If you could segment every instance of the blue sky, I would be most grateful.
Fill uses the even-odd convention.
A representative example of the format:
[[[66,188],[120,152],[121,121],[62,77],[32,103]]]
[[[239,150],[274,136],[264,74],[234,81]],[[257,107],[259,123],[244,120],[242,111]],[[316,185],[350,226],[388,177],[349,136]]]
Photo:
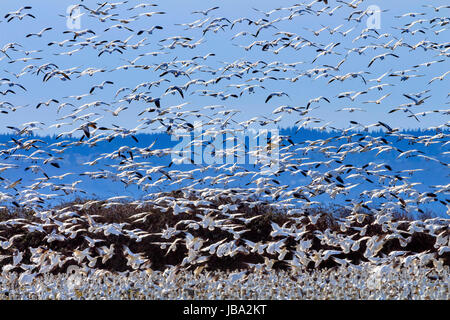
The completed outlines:
[[[92,105],[77,115],[91,114],[88,118],[97,122],[99,126],[110,128],[115,125],[131,129],[143,124],[142,119],[155,117],[154,112],[138,116],[145,108],[154,107],[153,103],[120,101],[131,91],[125,91],[115,97],[119,88],[128,87],[132,89],[142,83],[160,80],[163,69],[156,70],[156,66],[169,61],[183,61],[213,53],[207,60],[197,59],[196,63],[206,70],[217,70],[215,74],[198,71],[190,73],[191,79],[213,80],[222,74],[229,75],[234,70],[224,71],[224,67],[234,62],[297,63],[295,70],[271,72],[266,75],[280,78],[276,80],[257,81],[269,68],[264,68],[255,73],[242,74],[242,79],[233,77],[208,86],[194,85],[184,92],[184,99],[179,94],[163,95],[170,85],[183,86],[189,79],[184,76],[164,75],[169,81],[152,88],[145,94],[155,98],[161,97],[161,111],[178,104],[188,103],[178,111],[199,110],[204,114],[213,116],[211,112],[204,111],[204,106],[219,105],[240,111],[233,120],[242,121],[257,117],[282,118],[276,125],[284,127],[291,126],[303,118],[297,113],[271,113],[282,105],[305,107],[310,99],[324,96],[330,103],[323,100],[312,104],[308,116],[318,121],[308,127],[347,128],[352,120],[367,125],[381,121],[395,128],[427,128],[444,124],[450,119],[443,112],[420,117],[420,123],[402,111],[388,113],[392,109],[411,101],[403,95],[428,90],[431,97],[422,105],[409,107],[412,112],[449,109],[449,76],[428,85],[429,80],[450,70],[447,57],[434,50],[399,46],[392,52],[400,58],[389,56],[368,66],[373,57],[393,51],[379,47],[368,48],[361,56],[350,49],[401,41],[413,47],[424,40],[440,44],[448,41],[448,29],[435,34],[442,27],[437,27],[411,35],[392,28],[401,27],[416,20],[448,15],[449,8],[436,13],[431,9],[422,7],[420,1],[408,2],[408,8],[403,7],[405,2],[365,2],[359,6],[363,11],[370,5],[378,5],[382,9],[380,35],[389,34],[382,38],[356,39],[366,27],[366,16],[359,23],[345,20],[354,9],[344,6],[331,15],[326,13],[337,5],[330,0],[330,7],[319,16],[307,14],[276,23],[276,28],[263,29],[257,38],[249,35],[230,39],[244,30],[255,34],[258,27],[246,23],[236,24],[232,31],[225,21],[222,30],[203,33],[203,28],[188,30],[177,24],[190,23],[200,19],[225,17],[231,21],[246,17],[256,20],[266,18],[271,21],[287,16],[290,12],[283,9],[267,16],[253,8],[267,12],[273,9],[291,6],[292,2],[253,1],[237,2],[166,1],[153,8],[126,10],[140,2],[130,1],[121,8],[109,11],[122,19],[129,19],[144,12],[163,10],[166,14],[141,17],[125,25],[134,31],[112,29],[105,31],[119,21],[101,22],[85,10],[81,10],[81,30],[88,29],[95,31],[95,42],[124,41],[131,36],[128,43],[133,45],[143,40],[145,45],[137,49],[129,47],[121,54],[117,52],[99,55],[102,47],[87,46],[70,56],[59,54],[80,48],[80,42],[94,35],[81,36],[75,43],[67,43],[62,47],[47,44],[73,38],[67,34],[66,11],[72,1],[35,1],[23,2],[3,1],[0,6],[0,49],[10,42],[20,43],[19,51],[7,50],[9,57],[0,57],[0,78],[6,78],[25,87],[27,91],[14,87],[15,94],[0,95],[0,102],[26,107],[7,113],[0,113],[0,133],[15,133],[6,126],[21,127],[25,122],[40,121],[44,123],[38,134],[45,135],[69,131],[83,124],[86,120],[61,119],[84,105],[98,101],[106,102],[110,105]],[[254,41],[273,40],[280,36],[276,32],[292,32],[317,45],[296,50],[289,46],[274,54],[280,45],[264,52],[256,46],[249,50],[242,49]],[[56,77],[43,82],[44,73],[35,74],[36,68],[47,63],[55,63],[59,71],[74,68],[80,72],[89,68],[106,70],[93,76],[70,74],[71,80],[63,81]],[[414,163],[392,158],[396,171],[415,165],[430,169],[416,177],[427,184],[440,184],[442,168],[434,162],[426,161]],[[256,89],[256,93],[225,100],[200,95],[198,90],[223,91],[227,94],[239,94],[240,90],[232,87],[248,83],[262,85],[265,89]],[[8,22],[3,18],[5,14],[27,4],[34,7],[29,11],[37,17]],[[70,156],[83,163],[98,155],[103,149],[86,147],[86,154],[75,150],[63,160],[79,166]],[[175,36],[191,37],[190,43],[202,42],[194,48],[162,48],[170,41],[160,41]],[[284,80],[327,65],[335,66],[346,57],[339,70],[328,70],[325,77],[303,76],[297,81]],[[148,68],[116,70],[145,53],[161,51],[165,54],[143,56],[135,62]],[[359,77],[328,83],[332,76],[339,76],[363,71],[367,85]],[[336,98],[340,92],[368,90],[352,102],[346,98]],[[317,48],[339,43],[333,50],[338,53],[319,57],[313,62],[318,53]],[[407,74],[419,76],[405,81],[387,74],[408,69],[414,69]],[[378,82],[369,82],[387,73],[381,82],[391,84],[382,91],[368,89]],[[333,34],[326,30],[315,36],[312,31],[326,27],[334,29],[341,25],[339,31],[351,30],[345,37],[337,32]],[[190,12],[216,6],[220,6],[206,17]],[[137,35],[137,31],[163,25],[163,30],[155,30],[152,35]],[[302,176],[292,177],[287,171],[286,181],[295,185],[304,183]],[[426,12],[426,16],[394,18],[408,12]],[[207,121],[192,115],[183,115],[181,122]],[[275,97],[265,104],[268,94],[282,91],[290,96]],[[112,85],[108,84],[89,95],[90,89],[104,81],[113,81]],[[342,107],[362,108],[364,112],[336,112]],[[121,106],[128,107],[116,117],[103,109],[113,110]],[[36,104],[55,98],[59,103],[36,108]],[[447,158],[437,146],[430,145],[438,159]],[[53,28],[39,37],[25,35],[38,32],[47,26]],[[21,167],[9,173],[8,179],[24,174]],[[13,76],[29,65],[31,71],[18,78]],[[140,133],[157,131],[159,123],[155,123]],[[430,66],[412,67],[421,63],[444,59]],[[10,62],[24,57],[41,59],[27,62]],[[354,157],[365,161],[373,154],[358,154]],[[378,99],[389,94],[380,104],[362,103]],[[431,28],[430,23],[426,22],[410,28]],[[214,115],[222,125],[228,115]],[[98,7],[94,1],[83,1],[91,9]],[[49,146],[49,152],[59,157],[60,151]],[[111,192],[123,192],[123,186],[117,189],[108,184]],[[311,6],[316,12],[325,6],[320,3]],[[189,69],[178,63],[174,68],[185,71]],[[9,88],[7,83],[3,83],[0,89],[3,93]],[[381,161],[390,160],[383,154],[375,159]],[[95,190],[110,190],[85,183]],[[57,111],[62,103],[74,104]],[[173,113],[165,116],[168,120],[177,118]],[[57,128],[53,125],[63,122],[70,123]],[[46,164],[46,170],[61,171]],[[445,5],[444,1],[433,1],[434,5]],[[86,95],[78,100],[69,96]],[[4,161],[18,162],[13,157]],[[79,179],[75,174],[66,179]],[[365,31],[366,34],[377,35],[372,31]],[[412,149],[419,148],[415,145],[407,146]],[[133,142],[129,136],[125,143]],[[87,170],[81,166],[75,170]]]
[[[192,22],[205,17],[190,12],[218,5],[220,9],[210,12],[211,19],[224,16],[232,21],[242,17],[257,19],[266,17],[252,8],[265,11],[293,5],[292,1],[277,1],[276,5],[271,1],[166,1],[158,3],[157,7],[129,11],[120,8],[111,11],[125,18],[149,11],[163,11],[167,14],[141,18],[127,25],[135,31],[157,25],[163,26],[164,30],[157,30],[151,35],[134,36],[128,43],[135,43],[146,37],[149,44],[137,50],[129,49],[122,54],[115,53],[98,56],[99,50],[85,48],[69,57],[54,54],[70,51],[78,47],[47,46],[48,42],[68,39],[66,21],[66,9],[73,1],[56,1],[2,1],[0,8],[2,16],[27,4],[33,7],[31,11],[37,19],[14,20],[8,23],[4,19],[1,23],[0,47],[10,42],[16,42],[22,45],[24,50],[44,50],[27,56],[44,58],[36,61],[9,63],[6,57],[0,61],[0,76],[26,86],[27,93],[16,87],[17,95],[0,96],[1,101],[7,101],[17,105],[29,105],[12,113],[0,115],[3,133],[6,125],[17,126],[29,121],[43,121],[47,127],[57,122],[60,117],[70,113],[69,107],[56,114],[56,105],[35,109],[37,103],[54,98],[61,102],[71,102],[77,107],[93,101],[105,101],[111,104],[112,111],[122,104],[130,107],[115,118],[98,107],[89,108],[84,113],[97,112],[105,117],[99,121],[106,126],[115,124],[131,129],[139,124],[136,114],[149,105],[140,102],[118,103],[114,96],[119,87],[133,88],[141,82],[158,80],[160,72],[152,70],[127,70],[99,73],[93,76],[73,77],[71,81],[55,79],[43,83],[42,76],[28,74],[18,79],[3,70],[18,73],[27,65],[33,64],[37,66],[53,61],[61,70],[77,66],[82,71],[89,67],[111,70],[126,63],[125,59],[134,60],[140,53],[162,51],[159,44],[161,39],[178,35],[191,37],[195,41],[203,38],[203,43],[194,49],[182,48],[164,50],[167,54],[156,56],[146,56],[139,60],[140,64],[154,65],[175,59],[183,60],[213,52],[215,56],[199,62],[214,68],[224,67],[223,62],[232,62],[240,59],[254,62],[260,60],[268,62],[279,61],[287,63],[302,61],[296,68],[302,71],[325,65],[335,65],[346,55],[347,49],[396,39],[391,36],[378,40],[371,38],[351,42],[366,26],[366,17],[360,23],[343,20],[354,10],[344,5],[331,16],[325,13],[318,16],[308,14],[276,24],[278,30],[271,28],[261,31],[257,40],[273,40],[277,31],[288,31],[324,45],[334,42],[341,43],[335,50],[341,54],[321,57],[313,64],[311,63],[317,53],[314,48],[306,48],[296,51],[292,48],[286,48],[278,54],[255,47],[248,51],[241,49],[256,40],[250,35],[230,40],[236,33],[247,30],[254,32],[256,28],[243,23],[216,33],[210,31],[202,37],[202,29],[188,30],[174,24]],[[330,78],[311,79],[303,76],[298,82],[268,80],[263,83],[251,82],[265,86],[267,90],[259,90],[254,94],[224,101],[214,98],[190,94],[204,86],[191,86],[184,99],[176,95],[167,95],[162,98],[163,107],[189,102],[187,108],[195,109],[209,105],[219,104],[242,111],[234,120],[241,121],[257,116],[270,116],[272,111],[281,105],[304,106],[312,98],[324,96],[331,100],[330,105],[322,100],[309,115],[323,120],[318,127],[328,123],[333,127],[347,128],[351,119],[367,125],[381,120],[397,128],[425,128],[442,124],[449,119],[441,114],[429,115],[420,118],[420,123],[403,112],[388,114],[389,110],[409,101],[402,94],[414,93],[429,89],[432,96],[424,105],[411,108],[414,112],[448,108],[449,78],[426,85],[430,79],[443,74],[450,66],[447,60],[428,67],[421,67],[410,73],[424,76],[403,82],[396,78],[386,77],[386,81],[394,85],[381,91],[373,90],[352,102],[348,99],[337,99],[336,95],[342,92],[365,90],[377,83],[371,82],[365,85],[360,78],[326,84]],[[448,16],[449,9],[442,9],[439,13],[421,6],[423,1],[366,1],[359,6],[362,10],[374,4],[387,11],[382,13],[380,34],[389,33],[413,46],[423,39],[440,43],[448,41],[448,29],[436,35],[432,32],[442,28],[438,27],[424,33],[400,34],[393,26],[399,27],[418,19],[429,19],[436,16]],[[388,57],[383,61],[377,61],[368,69],[367,64],[374,56],[390,51],[380,48],[367,50],[362,56],[351,52],[340,71],[331,73],[341,75],[351,72],[367,71],[366,80],[377,78],[386,72],[410,69],[413,65],[445,58],[437,56],[435,51],[419,49],[412,51],[408,48],[400,47],[394,51],[400,58]],[[124,40],[134,33],[122,29],[103,32],[112,22],[101,23],[82,8],[81,29],[93,29],[98,37],[96,41]],[[66,96],[87,94],[92,86],[106,80],[112,80],[115,84],[77,101]],[[180,77],[167,76],[172,82],[152,89],[150,95],[156,97],[161,96],[169,85],[183,85],[188,79]],[[340,32],[355,27],[346,37],[324,31],[317,37],[304,28],[317,30],[324,26],[336,27],[341,24]],[[243,79],[222,80],[218,85],[206,88],[216,91],[237,92],[226,85],[243,83],[253,75]],[[263,103],[268,94],[279,91],[287,92],[290,97],[273,98],[269,103]],[[297,115],[284,116],[279,126],[289,126],[299,119]],[[54,28],[40,37],[24,38],[29,32],[37,32],[48,26]],[[335,112],[342,107],[364,108],[367,112]],[[394,18],[408,12],[426,12],[427,16]],[[370,100],[376,100],[387,93],[392,93],[379,105],[361,103]],[[40,134],[58,133],[71,127],[44,129]],[[204,73],[195,73],[191,78],[213,79],[212,75]],[[270,20],[288,15],[286,10],[270,14]],[[25,53],[8,51],[13,59],[26,57]],[[96,8],[95,1],[83,1],[90,8]],[[131,1],[122,7],[127,8],[134,6],[139,1]],[[447,1],[429,1],[434,5],[446,5]],[[316,11],[325,6],[320,3],[313,6]],[[328,11],[336,6],[335,1],[330,1]],[[276,77],[284,77],[283,73],[277,73]],[[412,30],[417,27],[430,26],[417,24]]]

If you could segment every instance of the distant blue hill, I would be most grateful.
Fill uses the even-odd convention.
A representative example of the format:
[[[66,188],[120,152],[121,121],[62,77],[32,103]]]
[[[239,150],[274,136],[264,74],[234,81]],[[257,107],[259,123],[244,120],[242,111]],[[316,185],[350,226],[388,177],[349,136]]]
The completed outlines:
[[[122,159],[99,161],[97,165],[88,166],[83,164],[94,160],[105,154],[116,151],[123,146],[146,148],[155,141],[152,150],[174,147],[179,141],[172,141],[171,136],[166,133],[156,133],[152,134],[136,134],[136,141],[130,135],[124,138],[118,137],[109,142],[105,141],[91,147],[83,144],[69,148],[61,155],[47,146],[59,141],[74,142],[80,139],[62,137],[56,141],[56,136],[19,136],[4,134],[0,134],[0,163],[9,163],[17,165],[18,169],[10,169],[0,173],[1,178],[13,181],[19,177],[23,179],[22,186],[33,183],[35,178],[44,178],[43,173],[35,173],[24,169],[31,165],[41,165],[47,176],[60,175],[67,172],[75,173],[57,182],[64,183],[71,183],[78,180],[83,180],[78,186],[88,194],[70,194],[65,199],[69,200],[77,196],[101,198],[120,195],[128,195],[134,198],[140,198],[152,191],[160,191],[181,188],[186,184],[163,184],[144,191],[133,185],[125,186],[123,182],[100,179],[94,180],[78,175],[84,172],[118,172],[109,165],[117,165]],[[371,162],[378,164],[386,163],[391,169],[385,175],[400,175],[401,170],[421,168],[425,171],[414,173],[407,181],[422,183],[415,188],[420,192],[434,192],[432,186],[450,184],[450,172],[449,167],[436,162],[417,157],[404,157],[397,159],[399,152],[395,151],[384,152],[376,157],[376,151],[348,153],[343,163],[361,167]],[[353,137],[331,142],[325,146],[334,146],[338,149],[348,142],[357,142],[361,137],[368,136],[375,138],[383,138],[398,149],[403,151],[417,149],[425,155],[435,158],[445,163],[449,163],[449,156],[441,154],[449,149],[449,144],[443,150],[442,143],[436,143],[427,145],[414,143],[411,139],[400,139],[381,131],[361,132],[353,131],[347,133],[346,138],[356,133]],[[21,138],[30,139],[35,138],[46,142],[38,144],[42,148],[54,156],[64,158],[56,161],[58,168],[48,163],[43,165],[42,160],[34,163],[16,158],[16,154],[30,154],[37,150],[33,148],[26,152],[21,150],[11,156],[1,151],[14,146],[12,138],[17,140]],[[280,130],[280,135],[288,137],[290,141],[285,144],[295,143],[295,147],[307,146],[301,142],[342,136],[339,131],[323,131],[311,129],[284,128]],[[293,187],[305,185],[310,182],[310,178],[302,174],[293,175],[289,172],[282,172],[275,178],[282,185]],[[354,181],[350,179],[345,183],[358,182],[362,184],[353,189],[347,198],[357,200],[361,192],[368,189],[383,188],[383,184],[376,181],[368,182],[362,178]],[[150,166],[170,165],[171,161],[170,156],[158,157],[153,156],[146,159],[139,159],[140,162],[148,162]],[[330,160],[321,153],[312,151],[304,155],[300,151],[296,157],[310,158],[306,162]],[[413,137],[434,136],[437,131],[425,130],[408,130],[400,133]],[[344,198],[339,196],[334,199],[319,195],[313,200],[328,203],[343,203]],[[425,207],[434,211],[439,215],[445,215],[445,206],[436,202]],[[224,187],[248,187],[249,178],[241,178]],[[184,164],[180,165],[172,164],[169,170],[189,170],[195,168],[192,164]],[[312,169],[321,172],[326,172],[341,165],[334,162],[329,168],[323,165]],[[252,164],[238,165],[243,169],[255,170]],[[221,172],[207,171],[203,175],[217,175]],[[152,176],[156,180],[162,173],[158,173]],[[438,196],[443,199],[448,198],[448,194]],[[384,199],[374,199],[374,203],[381,202]],[[449,135],[450,131],[443,131],[443,135]],[[44,154],[38,154],[42,157],[49,157]],[[206,185],[198,184],[199,188]],[[403,172],[402,176],[409,176]],[[51,189],[46,192],[52,193]]]

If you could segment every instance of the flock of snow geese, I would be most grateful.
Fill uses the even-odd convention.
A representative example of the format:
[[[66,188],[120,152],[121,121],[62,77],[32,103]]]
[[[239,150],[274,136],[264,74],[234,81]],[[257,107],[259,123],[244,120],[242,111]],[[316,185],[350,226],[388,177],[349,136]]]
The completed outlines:
[[[396,269],[390,267],[376,268],[365,265],[348,268],[341,267],[335,270],[298,274],[283,271],[258,273],[212,271],[200,273],[172,268],[161,271],[137,271],[115,274],[102,270],[97,270],[90,276],[84,273],[75,278],[65,274],[59,275],[46,274],[35,280],[32,286],[21,286],[14,275],[0,280],[0,296],[1,300],[16,299],[112,299],[116,300],[137,299],[177,300],[184,299],[188,300],[199,299],[206,300],[229,299],[234,300],[275,299],[279,300],[298,299],[318,300],[327,299],[339,300],[384,299],[420,300],[431,299],[448,300],[448,271],[439,274],[427,269],[415,267]]]
[[[184,21],[156,3],[81,1],[59,19],[78,20],[90,28],[61,31],[39,19],[43,13],[33,5],[1,13],[0,26],[19,30],[24,22],[39,26],[9,43],[0,43],[0,124],[9,138],[0,145],[0,299],[129,298],[185,298],[432,299],[448,299],[450,252],[450,205],[448,108],[450,94],[440,89],[450,75],[448,60],[450,43],[443,41],[448,30],[450,6],[422,5],[420,12],[408,12],[385,21],[382,29],[366,28],[365,21],[377,13],[366,8],[364,1],[314,1],[266,11],[253,8],[247,17],[220,17],[221,6],[192,11]],[[196,131],[199,119],[203,130],[215,137],[245,132],[254,128],[272,128],[289,119],[297,127],[331,132],[329,138],[297,141],[292,137],[280,135],[254,152],[262,158],[275,144],[279,146],[279,157],[249,165],[235,163],[193,163],[181,168],[177,159],[164,164],[162,159],[180,151],[159,147],[155,140],[142,147],[140,133],[163,132],[172,136],[180,130],[190,135]],[[132,198],[124,194],[95,200],[86,187],[95,180],[135,188],[145,196]],[[119,148],[75,167],[66,161],[65,156],[87,146],[94,155],[97,146],[111,143],[114,139],[123,141]],[[346,129],[322,120],[320,110],[328,109],[340,104],[337,115],[383,115],[382,122],[373,117],[351,118]],[[440,122],[416,136],[391,125],[404,115],[403,122],[421,124],[427,116]],[[442,172],[440,183],[429,187],[419,179],[431,166]],[[346,205],[334,213],[322,209],[323,199],[342,201]],[[239,100],[244,105],[261,104],[261,115],[238,107]],[[429,205],[438,215],[417,220],[404,217],[424,214]],[[300,26],[302,19],[317,19],[320,29]],[[404,159],[413,158],[423,167],[411,168],[401,166]],[[359,155],[374,154],[371,162],[358,164]],[[189,147],[208,144],[195,134]],[[38,120],[16,125],[19,117]],[[438,146],[439,154],[427,154],[427,149]],[[392,163],[382,159],[387,154],[396,156]],[[65,271],[77,266],[75,278]],[[223,155],[236,155],[236,148],[230,148]],[[404,63],[411,64],[407,69],[393,71]],[[68,201],[70,196],[82,195],[82,200]],[[340,25],[325,25],[338,21],[335,17],[343,17]],[[51,143],[41,136],[55,134]],[[393,106],[394,98],[405,103]],[[223,62],[233,55],[235,62]],[[310,96],[320,90],[322,96]],[[383,133],[371,134],[374,128]]]

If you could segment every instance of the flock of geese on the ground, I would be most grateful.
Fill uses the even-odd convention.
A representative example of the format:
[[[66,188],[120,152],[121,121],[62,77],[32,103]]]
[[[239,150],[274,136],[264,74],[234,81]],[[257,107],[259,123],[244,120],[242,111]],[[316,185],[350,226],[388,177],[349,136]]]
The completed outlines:
[[[163,271],[137,271],[114,274],[103,270],[96,270],[90,274],[80,273],[76,277],[72,274],[61,274],[57,275],[47,274],[33,282],[29,281],[21,285],[16,274],[9,274],[8,277],[0,278],[0,300],[30,299],[75,299],[92,300],[109,299],[120,300],[131,299],[210,300],[222,299],[241,300],[286,300],[297,299],[320,300],[360,300],[364,299],[379,300],[395,299],[406,300],[449,300],[448,284],[449,276],[448,269],[438,274],[432,269],[413,266],[407,268],[397,269],[390,266],[376,267],[367,265],[357,266],[296,274],[284,271],[256,272],[252,273],[241,271],[226,273],[221,271],[197,272],[170,268]]]
[[[0,124],[12,136],[0,144],[0,262],[4,274],[20,271],[22,284],[39,275],[63,270],[73,263],[87,269],[134,270],[154,270],[175,265],[200,272],[203,267],[225,265],[269,271],[273,268],[307,269],[353,265],[362,262],[410,266],[416,264],[443,272],[449,263],[449,220],[442,217],[450,213],[448,148],[449,144],[448,94],[439,88],[450,76],[448,61],[450,43],[443,40],[448,29],[450,6],[423,5],[418,12],[406,13],[384,21],[381,30],[366,28],[365,21],[373,16],[362,0],[344,1],[314,1],[266,11],[254,8],[248,17],[222,17],[220,5],[196,11],[180,20],[156,3],[82,1],[59,19],[80,20],[85,28],[63,31],[52,25],[25,31],[22,39],[0,44]],[[280,136],[252,152],[260,161],[251,167],[236,163],[195,164],[187,169],[177,167],[190,156],[164,163],[159,159],[176,153],[172,148],[158,148],[157,140],[141,147],[140,132],[195,133],[201,120],[203,131],[214,137],[235,135],[255,128],[274,128],[288,118],[297,129],[312,128],[322,131],[333,130],[329,138],[295,142],[292,137]],[[133,199],[125,195],[76,202],[58,206],[52,205],[73,195],[90,196],[84,187],[94,180],[134,187],[147,196]],[[111,143],[115,139],[125,141],[119,148],[82,164],[76,174],[64,156],[86,146],[94,153],[97,146]],[[30,5],[2,14],[0,27],[20,29],[21,23],[39,22],[40,11]],[[350,116],[373,112],[386,116],[382,120],[350,118],[346,129],[320,118],[320,110],[347,112]],[[345,199],[347,214],[334,220],[316,209],[323,197]],[[408,125],[421,124],[428,116],[442,122],[415,136],[389,124],[388,119],[403,119]],[[442,183],[428,187],[414,178],[432,167],[442,171]],[[421,215],[429,204],[441,217],[413,221],[399,220],[395,214]],[[17,114],[27,117],[27,111],[46,116],[16,126]],[[268,113],[253,112],[245,119],[246,105],[262,105]],[[423,168],[404,168],[401,162],[407,158],[415,158]],[[359,154],[373,153],[373,161],[356,165]],[[303,19],[317,19],[318,29],[300,26]],[[235,155],[238,146],[215,152],[226,156]],[[208,146],[196,135],[188,146]],[[427,148],[440,146],[440,154],[428,155]],[[51,143],[39,136],[50,132],[56,136]],[[266,157],[279,145],[279,158]],[[392,163],[382,160],[387,154],[396,156]],[[302,182],[285,185],[282,177]],[[340,25],[326,25],[340,17]],[[384,134],[372,135],[371,129],[381,130]],[[392,105],[393,97],[405,103]],[[411,61],[408,69],[395,70]],[[336,88],[348,88],[335,95]],[[153,24],[152,19],[169,24]],[[225,62],[231,54],[235,61]],[[63,93],[73,87],[70,96]],[[360,185],[364,190],[354,195]],[[180,188],[182,193],[168,192]]]

